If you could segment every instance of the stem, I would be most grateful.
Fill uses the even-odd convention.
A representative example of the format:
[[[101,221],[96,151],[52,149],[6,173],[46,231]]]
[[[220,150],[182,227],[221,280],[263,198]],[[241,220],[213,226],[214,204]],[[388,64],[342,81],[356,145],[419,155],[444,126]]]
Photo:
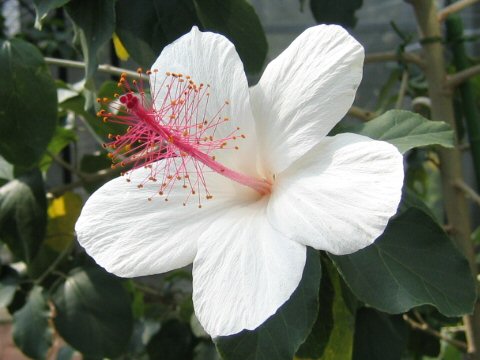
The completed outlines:
[[[460,0],[446,7],[440,11],[438,13],[437,18],[439,22],[446,20],[448,16],[461,10],[478,2],[480,0]]]
[[[391,51],[393,52],[383,52],[367,54],[365,57],[365,64],[380,62],[393,61],[402,61],[414,64],[421,68],[425,68],[425,63],[423,59],[417,55],[412,53],[400,53]]]
[[[409,74],[407,70],[403,70],[402,77],[399,92],[396,103],[395,108],[396,109],[401,109],[403,106],[403,104],[406,92],[408,88],[408,84]]]
[[[117,67],[107,64],[102,64],[98,66],[98,71],[119,76],[123,73],[126,73],[130,77],[132,77],[139,80],[141,76],[136,72]],[[67,67],[85,69],[85,63],[80,61],[76,61],[49,57],[45,57],[44,59],[47,64],[52,65]],[[144,80],[149,78],[144,76],[141,78]]]
[[[473,165],[477,183],[477,191],[480,187],[480,128],[479,115],[476,104],[474,90],[471,81],[466,81],[459,86],[461,98],[462,108],[468,132],[468,136],[473,160]],[[451,44],[451,48],[453,53],[453,59],[456,69],[460,71],[468,68],[469,63],[463,41],[463,23],[457,14],[449,18],[446,22],[448,39]]]
[[[446,85],[450,88],[454,88],[460,85],[471,78],[475,76],[480,75],[480,64],[478,65],[472,66],[464,70],[460,71],[455,74],[450,76],[447,81]]]
[[[363,121],[368,121],[376,117],[377,115],[374,111],[368,110],[355,106],[351,106],[351,107],[348,112],[348,115],[352,116],[359,119]]]
[[[413,329],[417,329],[429,334],[454,346],[463,352],[467,351],[467,346],[464,342],[453,339],[441,333],[436,330],[431,328],[426,322],[418,322],[410,317],[404,313],[403,318]]]
[[[441,164],[442,187],[446,213],[453,231],[452,235],[459,248],[465,255],[469,263],[474,280],[477,274],[474,249],[470,240],[471,228],[467,202],[464,196],[454,185],[457,180],[462,178],[461,155],[459,150],[457,146],[453,149],[440,148],[439,153]],[[421,43],[425,53],[425,59],[429,66],[425,70],[432,107],[431,112],[433,119],[443,121],[451,125],[455,130],[455,122],[451,91],[446,88],[446,75],[443,54],[443,47],[440,41],[429,41]],[[412,0],[411,3],[414,9],[422,38],[435,39],[442,38],[434,0]],[[480,360],[480,308],[477,300],[473,315],[463,317],[466,333],[468,348],[468,352],[473,360]]]
[[[465,182],[461,180],[457,180],[454,185],[463,192],[467,197],[471,199],[479,206],[480,206],[480,195],[473,189],[469,186]]]

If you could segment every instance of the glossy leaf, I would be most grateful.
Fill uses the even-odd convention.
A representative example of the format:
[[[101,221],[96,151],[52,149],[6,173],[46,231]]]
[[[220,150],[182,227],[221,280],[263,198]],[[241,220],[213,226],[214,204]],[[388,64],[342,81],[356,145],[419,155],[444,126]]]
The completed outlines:
[[[128,346],[133,328],[133,318],[131,308],[131,301],[126,291],[123,287],[119,279],[98,268],[78,268],[71,271],[67,279],[58,289],[53,298],[57,314],[53,321],[58,332],[70,345],[89,357],[115,357],[123,353]]]
[[[57,126],[54,134],[47,148],[48,153],[43,156],[39,164],[40,169],[45,172],[50,166],[53,161],[52,155],[57,155],[67,146],[72,142],[78,140],[74,131],[60,126]]]
[[[98,64],[97,59],[97,54],[112,36],[115,28],[115,0],[71,0],[66,7],[67,11],[73,22],[75,31],[76,37],[80,43],[85,62],[85,70],[86,78],[91,78],[96,70]]]
[[[48,214],[48,219],[47,234],[45,243],[53,249],[59,252],[70,246],[74,238],[74,225],[80,213],[82,205],[82,200],[80,196],[71,192],[66,192],[61,196],[50,201],[47,212]]]
[[[70,1],[71,0],[33,0],[33,1],[35,8],[36,14],[35,27],[39,29],[41,29],[41,24],[43,19],[47,16],[48,12],[64,5]]]
[[[388,313],[401,313],[421,304],[432,304],[445,316],[457,316],[471,312],[476,296],[474,284],[467,261],[459,252],[440,226],[428,215],[417,208],[411,208],[402,214],[391,220],[384,233],[370,246],[350,255],[340,256],[331,256],[353,293],[362,301],[375,308]]]
[[[450,126],[444,122],[428,120],[420,115],[408,111],[400,110],[391,110],[376,118],[362,125],[356,133],[368,136],[374,139],[386,141],[396,146],[402,154],[413,148],[422,146],[433,145],[440,145],[446,147],[453,147],[454,143],[454,133]]]
[[[116,4],[117,21],[116,26],[116,33],[125,47],[131,57],[140,65],[147,69],[151,66],[159,55],[164,46],[172,42],[182,35],[190,31],[192,25],[199,23],[191,0],[173,0],[169,1],[159,0],[137,0],[133,8],[130,0],[119,0]],[[132,19],[141,19],[141,21],[132,21]]]
[[[42,177],[38,170],[34,170],[20,177],[9,182],[0,188],[0,239],[7,244],[11,251],[17,258],[29,263],[33,258],[37,252],[44,238],[46,225],[46,203]]]
[[[318,253],[312,249],[308,249],[307,258],[302,280],[290,299],[271,317],[263,324],[253,331],[244,330],[238,334],[226,337],[215,338],[216,345],[219,352],[224,360],[291,360],[299,347],[305,340],[310,332],[317,316],[318,306],[318,296],[321,274],[321,268]]]
[[[355,325],[355,332],[353,354],[353,360],[362,360],[366,359],[373,360],[400,360],[407,346],[407,340],[408,328],[401,315],[390,315],[368,308],[363,308],[357,311]]]
[[[70,192],[66,192],[65,194],[50,201],[47,210],[48,217],[47,230],[45,240],[42,244],[37,254],[28,268],[29,275],[35,278],[42,276],[53,264],[62,260],[71,247],[74,241],[74,225],[80,213],[82,205],[82,200],[80,196]]]
[[[7,41],[0,41],[0,78],[2,82],[0,89],[0,153],[10,164],[30,167],[40,160],[54,132],[57,119],[57,103],[56,90],[54,82],[40,52],[32,45],[20,39],[14,39]]]
[[[0,308],[6,307],[10,304],[14,297],[16,291],[20,282],[20,277],[18,273],[12,268],[5,265],[0,267]]]
[[[264,31],[257,15],[251,4],[245,0],[193,0],[200,20],[205,29],[223,34],[233,42],[248,73],[257,73],[262,69],[267,53],[268,46]]]
[[[317,23],[337,24],[349,27],[354,27],[356,23],[355,11],[359,9],[363,4],[363,0],[310,0],[310,7],[313,15]]]
[[[353,347],[354,331],[355,317],[351,310],[347,301],[348,297],[345,294],[344,284],[339,274],[331,263],[327,263],[325,267],[327,267],[330,275],[331,282],[333,286],[334,294],[333,305],[332,309],[333,315],[333,328],[331,331],[328,342],[325,348],[321,360],[351,359],[352,355]]]
[[[147,346],[148,355],[151,360],[167,360],[188,359],[192,358],[193,346],[193,335],[190,330],[190,328],[187,324],[175,319],[172,319],[162,324],[159,332],[156,333],[150,340]]]
[[[322,275],[319,294],[319,312],[315,323],[310,334],[304,343],[300,347],[296,354],[297,358],[321,358],[329,341],[334,326],[333,315],[333,306],[335,295],[334,289],[327,266],[322,266]],[[337,271],[334,268],[333,271]]]
[[[110,169],[112,162],[107,156],[107,152],[100,152],[93,154],[87,154],[83,156],[80,164],[80,168],[82,172],[89,173],[94,173],[101,170]],[[105,176],[100,179],[96,181],[89,182],[84,184],[84,188],[91,194],[108,181],[120,175],[117,173],[113,173],[109,176]]]
[[[234,43],[247,71],[253,73],[259,72],[263,65],[267,51],[267,43],[263,29],[253,7],[245,0],[173,0],[169,1],[159,0],[141,0],[136,2],[136,6],[132,8],[130,0],[119,0],[116,5],[117,19],[116,32],[129,54],[137,63],[146,68],[150,67],[158,56],[163,48],[181,36],[189,32],[194,25],[200,26],[205,31],[211,31],[223,34]],[[143,21],[132,21],[134,17]]]
[[[52,330],[49,325],[50,313],[46,297],[42,288],[37,286],[33,288],[28,297],[26,304],[18,311],[13,315],[13,338],[16,345],[28,356],[35,359],[45,359],[48,351],[52,343]]]

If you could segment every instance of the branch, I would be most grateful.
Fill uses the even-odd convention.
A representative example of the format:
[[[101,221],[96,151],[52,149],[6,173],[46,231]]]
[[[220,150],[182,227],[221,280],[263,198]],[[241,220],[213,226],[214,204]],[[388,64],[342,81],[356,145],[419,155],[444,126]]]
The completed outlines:
[[[422,68],[426,67],[423,59],[419,56],[413,53],[400,53],[392,51],[390,52],[381,52],[377,53],[367,54],[365,58],[365,64],[380,62],[395,61],[402,61],[414,64]]]
[[[401,83],[397,99],[395,106],[395,109],[401,109],[403,106],[405,95],[408,89],[408,86],[409,74],[407,70],[403,71],[402,76]]]
[[[457,179],[454,183],[454,186],[463,192],[466,196],[468,198],[472,199],[476,204],[480,206],[480,195],[473,189],[461,179]]]
[[[445,21],[447,17],[451,14],[461,11],[461,10],[478,2],[480,0],[460,0],[456,2],[455,2],[439,11],[437,15],[437,18],[439,22],[441,22]]]
[[[427,333],[454,346],[464,352],[468,349],[466,343],[451,338],[432,328],[425,322],[418,322],[411,318],[407,314],[403,314],[403,319],[413,328]]]
[[[446,85],[448,88],[452,89],[460,85],[468,80],[473,77],[480,74],[480,64],[476,65],[452,75],[447,78]]]
[[[141,76],[136,72],[129,70],[117,67],[107,64],[102,64],[98,66],[98,71],[119,76],[123,73],[126,73],[130,77],[137,79],[141,78],[144,80],[148,80],[148,76]],[[45,57],[44,59],[47,64],[52,65],[67,67],[85,69],[85,63],[80,61],[76,61],[57,58]]]
[[[361,108],[356,106],[352,106],[348,111],[348,115],[359,119],[363,121],[368,121],[376,117],[377,115],[375,112]]]

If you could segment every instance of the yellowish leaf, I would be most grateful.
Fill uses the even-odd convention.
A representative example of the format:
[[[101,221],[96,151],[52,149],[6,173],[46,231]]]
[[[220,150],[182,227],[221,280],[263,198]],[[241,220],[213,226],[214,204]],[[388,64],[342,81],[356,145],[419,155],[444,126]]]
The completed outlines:
[[[117,56],[120,60],[124,61],[128,60],[129,56],[129,55],[126,49],[121,41],[118,36],[114,33],[113,36],[113,42],[115,51]]]

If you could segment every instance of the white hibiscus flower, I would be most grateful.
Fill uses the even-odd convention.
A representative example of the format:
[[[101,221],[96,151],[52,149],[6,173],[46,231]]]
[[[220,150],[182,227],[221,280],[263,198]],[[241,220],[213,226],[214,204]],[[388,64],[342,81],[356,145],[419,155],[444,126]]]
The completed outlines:
[[[207,332],[213,337],[235,334],[244,329],[255,329],[287,301],[300,282],[306,259],[306,246],[339,255],[352,253],[369,245],[383,232],[390,217],[395,214],[401,195],[403,176],[402,156],[393,145],[354,134],[326,135],[350,108],[361,79],[364,54],[362,46],[341,27],[320,25],[306,30],[278,57],[268,65],[259,83],[249,90],[242,64],[232,44],[222,35],[201,32],[196,28],[165,48],[153,66],[150,81],[153,100],[150,106],[143,95],[125,95],[119,98],[129,109],[129,117],[103,113],[108,120],[123,121],[131,126],[126,135],[113,137],[114,156],[126,158],[137,169],[107,183],[89,198],[76,225],[78,241],[98,263],[109,271],[123,277],[132,277],[166,272],[193,263],[193,299],[196,315]],[[159,76],[159,72],[171,71],[173,75]],[[133,146],[137,148],[136,154],[130,155]],[[231,143],[238,144],[239,150],[234,150]]]

